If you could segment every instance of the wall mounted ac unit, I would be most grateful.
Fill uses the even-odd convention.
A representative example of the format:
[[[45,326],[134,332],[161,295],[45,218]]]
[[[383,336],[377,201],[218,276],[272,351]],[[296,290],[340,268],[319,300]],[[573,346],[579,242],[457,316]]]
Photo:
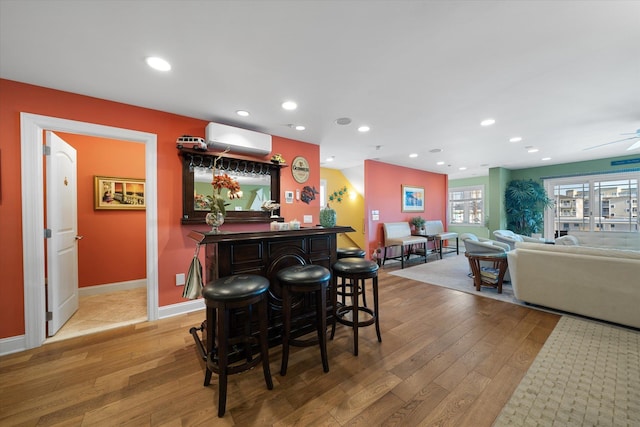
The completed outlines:
[[[214,123],[210,123],[206,126],[205,133],[205,137],[208,148],[217,151],[222,151],[229,147],[230,152],[237,153],[264,156],[268,155],[272,149],[272,137],[269,135],[253,131],[221,124]]]

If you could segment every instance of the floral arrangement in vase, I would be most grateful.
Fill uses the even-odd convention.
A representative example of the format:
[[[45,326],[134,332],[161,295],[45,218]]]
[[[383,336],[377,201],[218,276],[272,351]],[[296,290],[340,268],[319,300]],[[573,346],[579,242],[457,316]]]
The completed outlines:
[[[228,199],[236,199],[241,197],[242,195],[238,181],[232,178],[226,173],[221,172],[217,170],[217,164],[222,156],[217,156],[214,162],[214,175],[212,185],[214,190],[212,196],[206,196],[211,201],[207,204],[210,206],[210,212],[206,215],[205,220],[207,224],[212,226],[212,231],[217,232],[219,227],[224,223],[224,219],[226,215],[226,207],[228,204],[222,194],[223,188],[228,190],[227,195]]]

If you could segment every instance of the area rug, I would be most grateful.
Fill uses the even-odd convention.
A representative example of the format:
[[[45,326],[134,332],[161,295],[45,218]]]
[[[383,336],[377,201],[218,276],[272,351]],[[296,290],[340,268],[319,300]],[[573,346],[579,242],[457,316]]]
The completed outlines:
[[[592,321],[563,316],[537,356],[527,373],[494,423],[494,427],[511,426],[640,426],[640,332]]]
[[[503,284],[503,290],[502,295],[498,293],[497,289],[488,287],[482,287],[480,292],[476,291],[473,280],[469,275],[470,270],[467,258],[462,254],[458,255],[447,255],[441,260],[429,260],[429,262],[420,264],[402,269],[391,271],[389,274],[451,289],[479,296],[491,298],[515,304],[523,304],[514,297],[511,285],[507,282]]]

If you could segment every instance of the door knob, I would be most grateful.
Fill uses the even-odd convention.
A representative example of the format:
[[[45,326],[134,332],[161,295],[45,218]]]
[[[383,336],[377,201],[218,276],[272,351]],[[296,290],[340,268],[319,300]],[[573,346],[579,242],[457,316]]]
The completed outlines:
[[[81,235],[76,235],[75,238],[75,240],[80,240],[84,237]]]

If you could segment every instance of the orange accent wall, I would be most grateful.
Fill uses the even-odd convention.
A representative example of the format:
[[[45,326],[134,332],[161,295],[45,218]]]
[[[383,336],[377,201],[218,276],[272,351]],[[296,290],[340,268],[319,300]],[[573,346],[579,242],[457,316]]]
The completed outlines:
[[[22,252],[20,138],[20,112],[25,112],[152,133],[157,134],[158,210],[158,282],[159,305],[164,306],[182,302],[182,287],[175,287],[175,274],[186,273],[193,254],[194,242],[186,236],[190,230],[198,227],[181,225],[182,207],[181,163],[175,145],[176,137],[185,134],[203,137],[206,121],[26,84],[0,78],[0,314],[0,339],[24,334],[24,297]],[[319,187],[319,146],[285,138],[273,137],[273,151],[282,153],[289,163],[297,155],[305,156],[312,167],[308,185]],[[317,199],[308,205],[301,202],[283,206],[281,212],[286,219],[301,218],[305,213],[313,215],[315,223],[318,219],[319,203]],[[289,167],[282,170],[282,191],[301,187],[293,180]],[[126,240],[120,243],[127,246]]]
[[[367,160],[364,167],[365,175],[365,224],[368,247],[366,252],[370,256],[379,243],[384,244],[384,234],[382,230],[382,224],[386,222],[395,222],[408,221],[411,217],[419,215],[428,220],[442,220],[446,229],[446,205],[448,189],[448,179],[447,175],[428,172]],[[402,185],[425,187],[425,212],[402,212],[401,203],[401,189]],[[380,216],[378,221],[372,221],[371,216],[371,210],[378,210]]]
[[[63,139],[77,150],[78,172],[78,234],[84,237],[78,242],[79,274],[79,287],[122,282],[146,278],[146,223],[145,212],[140,210],[94,210],[94,175],[124,178],[145,178],[145,149],[143,144],[81,135],[55,132]]]

